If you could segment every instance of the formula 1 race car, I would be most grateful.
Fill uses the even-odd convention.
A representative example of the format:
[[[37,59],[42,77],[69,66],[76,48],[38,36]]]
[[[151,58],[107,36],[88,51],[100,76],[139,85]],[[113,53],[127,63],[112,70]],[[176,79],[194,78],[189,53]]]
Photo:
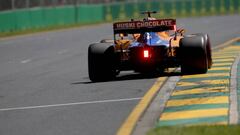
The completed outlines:
[[[113,24],[114,40],[110,40],[106,39],[101,41],[98,43],[91,44],[88,49],[88,63],[89,77],[91,81],[104,81],[113,79],[122,71],[131,70],[142,73],[152,73],[154,72],[163,73],[166,68],[181,67],[181,74],[197,74],[206,73],[212,64],[211,49],[209,37],[207,34],[197,33],[199,34],[184,35],[184,29],[176,29],[176,19],[156,19],[151,17],[151,13],[157,13],[155,12],[143,12],[143,14],[147,14],[147,18],[139,21],[132,20],[128,22],[117,22]]]

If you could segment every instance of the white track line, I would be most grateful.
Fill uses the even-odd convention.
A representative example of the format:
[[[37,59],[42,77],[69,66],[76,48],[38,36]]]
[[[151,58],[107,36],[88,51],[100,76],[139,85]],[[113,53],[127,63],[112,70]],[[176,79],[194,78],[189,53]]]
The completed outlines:
[[[140,97],[136,98],[121,99],[105,100],[94,101],[80,102],[69,103],[61,104],[44,105],[34,106],[18,107],[8,108],[4,108],[0,109],[0,112],[7,111],[21,110],[34,109],[45,108],[56,107],[69,106],[80,105],[93,104],[102,103],[117,102],[131,101],[135,100],[139,100],[142,98]]]
[[[27,59],[20,62],[23,64],[25,64],[31,62],[31,59]]]

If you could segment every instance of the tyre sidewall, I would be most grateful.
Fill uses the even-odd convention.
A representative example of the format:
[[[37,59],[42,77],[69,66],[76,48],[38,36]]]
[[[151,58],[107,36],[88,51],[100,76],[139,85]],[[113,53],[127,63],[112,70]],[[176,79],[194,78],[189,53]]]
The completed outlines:
[[[192,36],[185,37],[180,40],[180,49],[181,69],[184,74],[187,73],[206,73],[208,68],[207,51],[205,40],[203,36],[194,35]]]
[[[109,80],[114,78],[116,73],[114,61],[115,61],[114,48],[111,44],[107,43],[98,43],[94,44],[91,44],[88,49],[88,66],[89,76],[90,80],[95,81],[104,81]]]

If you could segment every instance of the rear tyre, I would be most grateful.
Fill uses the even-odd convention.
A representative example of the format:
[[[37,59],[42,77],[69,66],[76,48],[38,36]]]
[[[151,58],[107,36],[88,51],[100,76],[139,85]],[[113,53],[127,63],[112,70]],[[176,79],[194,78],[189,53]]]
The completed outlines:
[[[205,37],[204,38],[206,45],[207,56],[208,62],[208,69],[210,69],[212,65],[213,62],[212,61],[211,45],[209,35],[208,34],[198,33],[194,35]]]
[[[90,80],[94,82],[103,81],[108,81],[114,79],[116,75],[115,60],[116,56],[115,58],[114,48],[111,44],[107,43],[94,43],[96,44],[91,44],[88,49],[88,71]]]
[[[182,74],[195,74],[206,73],[208,69],[208,63],[207,50],[206,41],[203,36],[193,35],[192,36],[188,36],[181,39],[180,42],[180,48],[181,66],[181,70]]]

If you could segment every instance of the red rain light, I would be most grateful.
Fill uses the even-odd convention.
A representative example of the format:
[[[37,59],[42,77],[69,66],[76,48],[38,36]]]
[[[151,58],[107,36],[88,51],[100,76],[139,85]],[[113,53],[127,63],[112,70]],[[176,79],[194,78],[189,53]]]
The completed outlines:
[[[149,58],[149,50],[144,50],[143,55],[144,53],[144,58]]]
[[[177,31],[176,25],[174,25],[174,31]]]

